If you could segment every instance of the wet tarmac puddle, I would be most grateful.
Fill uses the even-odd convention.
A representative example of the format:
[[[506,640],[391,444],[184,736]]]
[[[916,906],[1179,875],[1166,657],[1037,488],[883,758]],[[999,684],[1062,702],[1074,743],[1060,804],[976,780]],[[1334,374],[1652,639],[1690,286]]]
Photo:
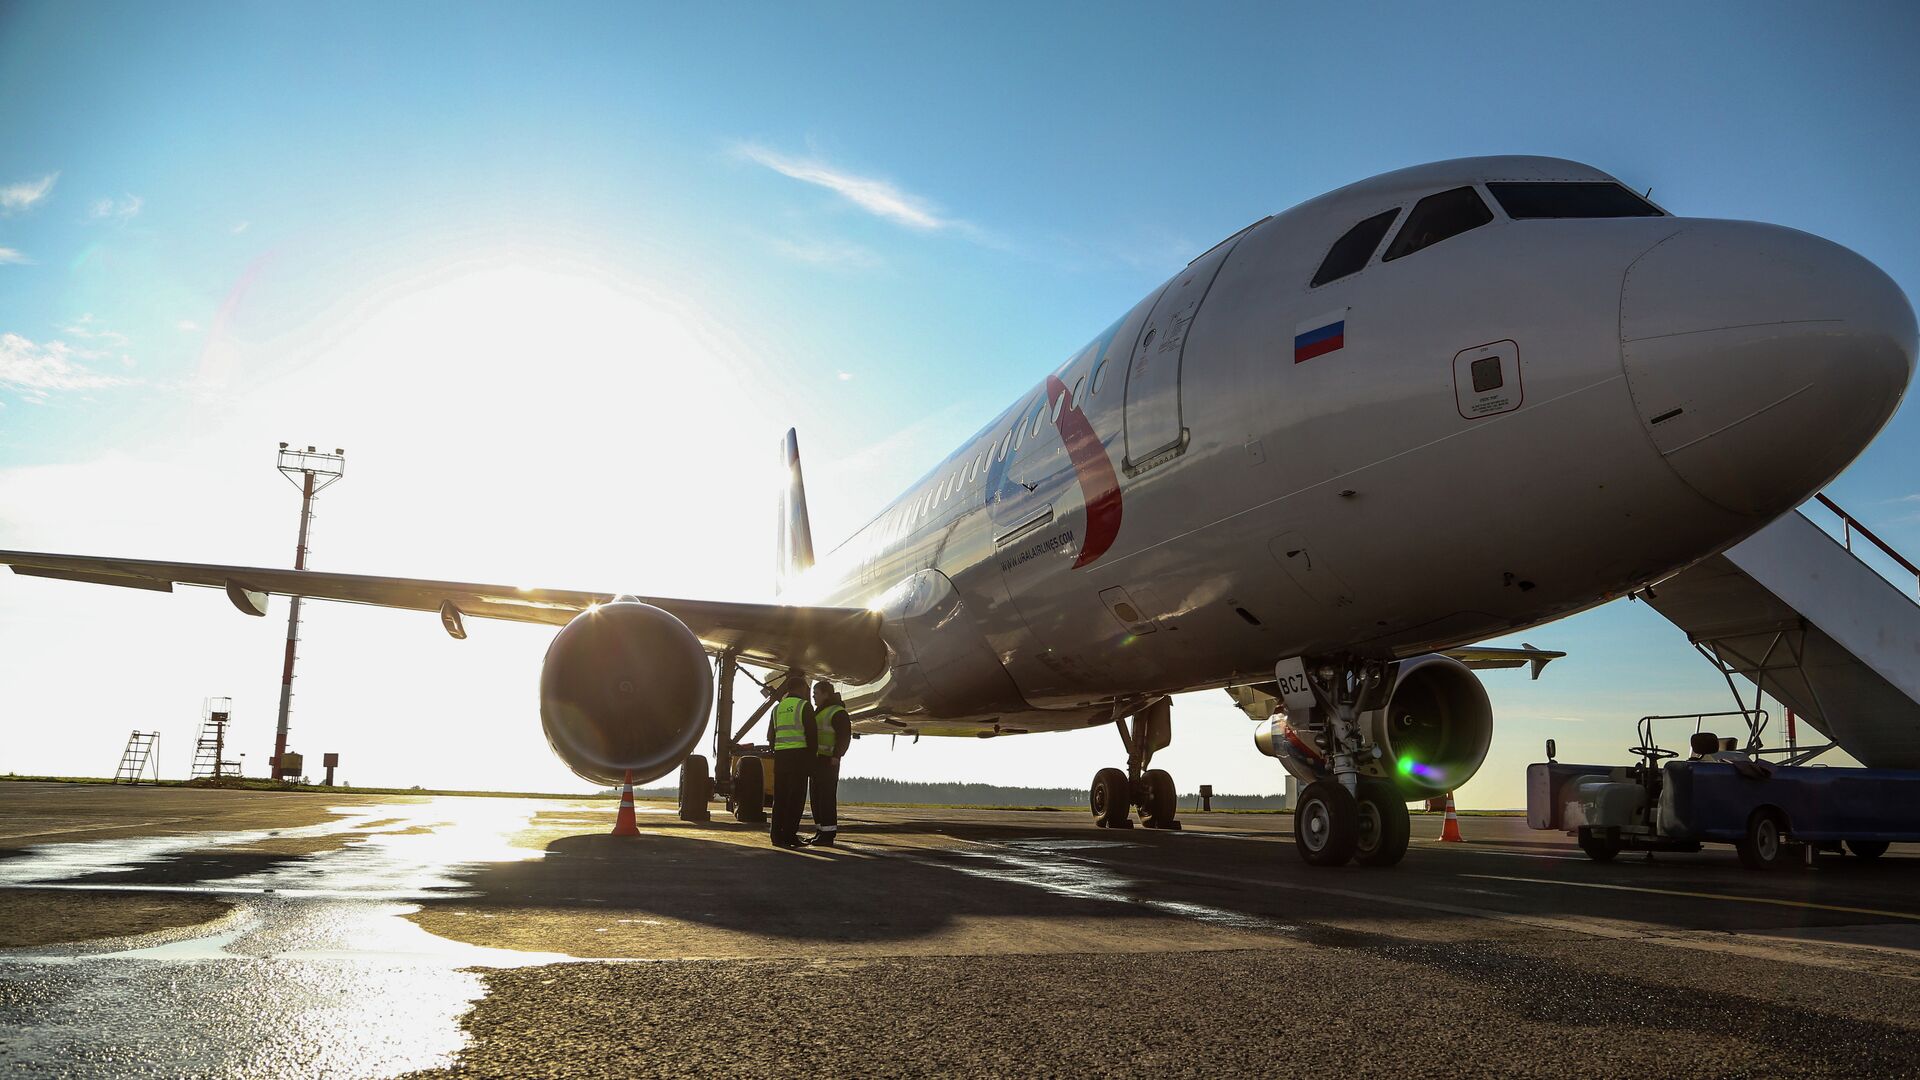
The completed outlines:
[[[570,960],[567,956],[475,947],[433,936],[402,917],[418,909],[407,900],[464,895],[462,869],[475,864],[540,858],[540,851],[512,847],[507,840],[553,804],[514,800],[437,800],[426,804],[345,809],[338,820],[306,828],[46,844],[0,864],[0,887],[188,892],[220,897],[236,905],[228,917],[203,926],[87,945],[0,950],[0,1065],[18,1074],[84,1077],[161,1076],[383,1076],[447,1064],[465,1042],[458,1020],[485,991],[472,968],[521,966]],[[350,833],[337,848],[296,856],[255,856],[258,867],[210,882],[164,882],[168,870],[211,851],[333,836]]]
[[[1010,841],[994,845],[972,840],[970,848],[952,850],[962,861],[949,865],[965,874],[1041,889],[1058,896],[1136,906],[1164,914],[1234,929],[1268,933],[1296,931],[1300,928],[1269,918],[1196,903],[1148,897],[1145,884],[1076,853],[1105,849],[1124,849],[1132,846],[1120,841],[1060,838]]]

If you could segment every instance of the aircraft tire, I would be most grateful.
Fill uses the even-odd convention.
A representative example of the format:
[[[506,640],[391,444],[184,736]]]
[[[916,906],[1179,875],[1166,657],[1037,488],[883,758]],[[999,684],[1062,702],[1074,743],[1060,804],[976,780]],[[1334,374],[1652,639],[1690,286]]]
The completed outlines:
[[[736,760],[733,799],[733,811],[737,821],[750,824],[757,824],[766,822],[765,795],[765,778],[762,759],[755,757],[743,757]]]
[[[1354,857],[1358,839],[1358,808],[1356,799],[1336,780],[1319,780],[1312,783],[1301,793],[1294,815],[1294,831],[1297,851],[1308,864],[1319,866],[1341,866]]]
[[[1129,828],[1132,824],[1130,817],[1129,781],[1125,772],[1116,768],[1104,768],[1096,773],[1090,791],[1090,808],[1095,817],[1096,825],[1105,828]]]
[[[1888,849],[1890,844],[1886,841],[1868,840],[1847,840],[1846,845],[1847,849],[1858,858],[1869,861],[1879,859]]]
[[[679,775],[678,816],[680,820],[692,822],[704,822],[712,820],[709,805],[713,789],[707,759],[701,755],[690,755],[682,764]]]
[[[1786,824],[1780,812],[1769,807],[1760,807],[1750,816],[1744,836],[1735,843],[1741,863],[1749,869],[1769,870],[1781,868],[1788,864],[1785,838]]]
[[[1404,858],[1410,839],[1410,818],[1405,802],[1394,784],[1375,781],[1362,781],[1358,800],[1355,861],[1362,866],[1382,867],[1395,865]]]
[[[1143,775],[1144,795],[1142,814],[1142,823],[1149,829],[1178,829],[1180,824],[1176,821],[1178,797],[1175,782],[1168,771],[1152,768]]]

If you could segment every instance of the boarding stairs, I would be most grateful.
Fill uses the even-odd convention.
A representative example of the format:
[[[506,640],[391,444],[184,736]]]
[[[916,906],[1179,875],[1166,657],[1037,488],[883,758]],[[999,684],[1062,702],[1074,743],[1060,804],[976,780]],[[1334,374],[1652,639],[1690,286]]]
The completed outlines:
[[[1736,546],[1635,595],[1683,630],[1697,650],[1720,669],[1738,699],[1742,697],[1736,674],[1756,687],[1750,718],[1749,749],[1759,748],[1765,713],[1759,709],[1761,696],[1770,695],[1831,742],[1791,756],[1790,761],[1804,760],[1835,745],[1869,767],[1920,769],[1920,606],[1912,594],[1920,588],[1920,570],[1823,494],[1817,504],[1839,516],[1843,539],[1837,540],[1800,511],[1793,511]],[[1915,578],[1916,590],[1905,590],[1867,564],[1852,548],[1858,535]]]
[[[226,697],[208,698],[203,713],[203,722],[196,745],[191,774],[193,778],[218,778],[224,775],[238,775],[237,763],[223,760],[226,729],[230,720],[231,699]]]
[[[157,758],[154,754],[159,736],[159,732],[142,732],[135,730],[130,735],[114,778],[114,783],[140,784],[151,768],[151,782],[159,782]]]

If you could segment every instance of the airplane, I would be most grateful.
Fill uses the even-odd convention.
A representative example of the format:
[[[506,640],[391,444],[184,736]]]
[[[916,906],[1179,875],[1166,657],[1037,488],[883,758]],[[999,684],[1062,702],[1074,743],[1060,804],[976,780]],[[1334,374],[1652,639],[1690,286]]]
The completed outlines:
[[[1440,161],[1365,179],[1251,224],[1204,252],[1066,359],[840,545],[815,562],[796,435],[787,432],[775,603],[759,604],[29,552],[0,552],[15,573],[169,592],[176,583],[223,589],[241,612],[264,616],[269,593],[437,612],[457,638],[468,615],[559,625],[541,671],[541,722],[554,752],[580,776],[602,783],[706,774],[694,750],[714,703],[713,657],[722,657],[724,702],[735,662],[841,682],[858,732],[990,737],[1116,725],[1128,762],[1095,775],[1089,801],[1101,825],[1174,827],[1175,784],[1150,758],[1171,740],[1170,696],[1225,687],[1252,715],[1275,715],[1260,744],[1307,781],[1295,809],[1295,847],[1310,865],[1392,865],[1407,850],[1407,801],[1456,789],[1482,764],[1493,730],[1492,708],[1474,667],[1543,665],[1560,653],[1476,646],[1628,595],[1740,542],[1808,498],[1858,456],[1892,416],[1915,372],[1915,315],[1902,290],[1872,263],[1837,244],[1778,225],[1676,216],[1595,167],[1547,157],[1503,156]]]

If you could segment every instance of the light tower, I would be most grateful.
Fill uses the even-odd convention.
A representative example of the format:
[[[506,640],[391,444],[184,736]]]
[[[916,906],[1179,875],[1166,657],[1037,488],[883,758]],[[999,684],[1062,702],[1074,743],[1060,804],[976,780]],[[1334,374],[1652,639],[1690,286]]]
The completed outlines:
[[[302,506],[294,566],[298,571],[306,568],[313,501],[320,491],[344,476],[344,451],[336,448],[330,455],[310,445],[304,450],[290,448],[287,442],[279,443],[278,470],[302,491]],[[285,762],[296,655],[299,632],[302,597],[294,595],[291,599],[274,751],[269,763],[271,780],[300,776],[300,768]]]

